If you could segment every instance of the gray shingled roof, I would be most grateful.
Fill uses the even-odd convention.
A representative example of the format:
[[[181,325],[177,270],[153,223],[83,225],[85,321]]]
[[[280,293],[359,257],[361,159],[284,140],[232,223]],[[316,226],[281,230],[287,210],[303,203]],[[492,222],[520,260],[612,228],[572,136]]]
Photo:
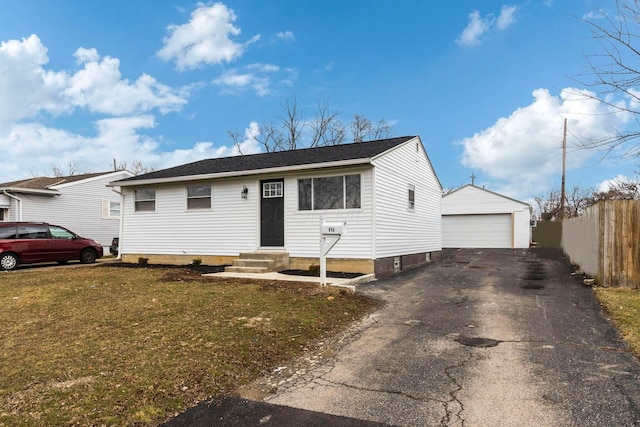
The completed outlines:
[[[48,190],[53,186],[77,181],[107,174],[113,172],[102,172],[100,173],[95,173],[58,177],[36,177],[15,181],[3,183],[0,183],[0,188],[20,188],[34,190]]]
[[[360,159],[369,159],[382,153],[415,137],[414,135],[359,143],[353,143],[340,145],[266,153],[207,159],[144,174],[118,181],[115,183],[121,183],[144,180],[163,179],[175,178],[198,175],[209,175],[232,172],[238,172],[314,164],[335,162]]]

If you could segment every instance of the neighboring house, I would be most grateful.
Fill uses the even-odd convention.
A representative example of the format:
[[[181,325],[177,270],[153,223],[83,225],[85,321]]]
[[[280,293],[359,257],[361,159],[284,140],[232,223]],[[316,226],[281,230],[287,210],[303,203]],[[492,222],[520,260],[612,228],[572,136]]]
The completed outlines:
[[[137,262],[139,257],[149,258],[149,262],[186,264],[197,258],[208,264],[229,265],[243,252],[266,251],[287,252],[291,269],[307,268],[313,264],[318,264],[321,220],[346,222],[344,235],[327,256],[328,270],[372,273],[381,276],[425,263],[441,252],[441,222],[440,207],[442,188],[419,137],[409,136],[397,138],[333,146],[203,160],[111,183],[122,188],[122,228],[120,236],[120,250],[124,261]]]
[[[528,204],[473,185],[468,184],[443,196],[442,201],[442,248],[529,248],[531,232],[531,212]]]
[[[118,237],[120,218],[120,195],[106,185],[111,181],[131,177],[132,173],[125,171],[86,174],[61,177],[38,177],[4,183],[0,183],[0,221],[41,221],[63,226],[84,237],[92,238],[108,248],[113,237]]]

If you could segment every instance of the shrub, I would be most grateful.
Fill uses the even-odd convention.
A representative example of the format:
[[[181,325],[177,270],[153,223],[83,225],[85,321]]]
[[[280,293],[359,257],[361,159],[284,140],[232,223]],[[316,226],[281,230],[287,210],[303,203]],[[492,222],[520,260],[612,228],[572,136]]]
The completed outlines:
[[[320,271],[320,265],[316,264],[311,264],[308,269],[309,272],[314,275],[318,275],[319,277]]]
[[[138,264],[144,266],[146,266],[148,264],[149,258],[141,257],[139,257],[138,260]]]

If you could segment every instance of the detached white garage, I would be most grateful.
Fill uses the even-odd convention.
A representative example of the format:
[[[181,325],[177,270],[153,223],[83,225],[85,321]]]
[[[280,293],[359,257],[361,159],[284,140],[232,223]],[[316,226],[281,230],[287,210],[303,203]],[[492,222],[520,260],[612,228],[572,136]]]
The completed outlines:
[[[468,184],[442,197],[442,248],[528,248],[530,241],[530,208],[528,204],[473,185]]]

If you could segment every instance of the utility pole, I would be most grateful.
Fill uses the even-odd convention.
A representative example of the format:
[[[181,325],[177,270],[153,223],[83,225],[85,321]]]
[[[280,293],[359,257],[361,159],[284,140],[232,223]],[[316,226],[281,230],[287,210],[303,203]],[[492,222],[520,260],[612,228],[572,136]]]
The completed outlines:
[[[567,119],[565,117],[564,122],[564,133],[562,145],[562,168],[561,191],[561,195],[560,208],[559,219],[562,220],[564,219],[565,207],[565,180],[566,148],[567,123]]]

